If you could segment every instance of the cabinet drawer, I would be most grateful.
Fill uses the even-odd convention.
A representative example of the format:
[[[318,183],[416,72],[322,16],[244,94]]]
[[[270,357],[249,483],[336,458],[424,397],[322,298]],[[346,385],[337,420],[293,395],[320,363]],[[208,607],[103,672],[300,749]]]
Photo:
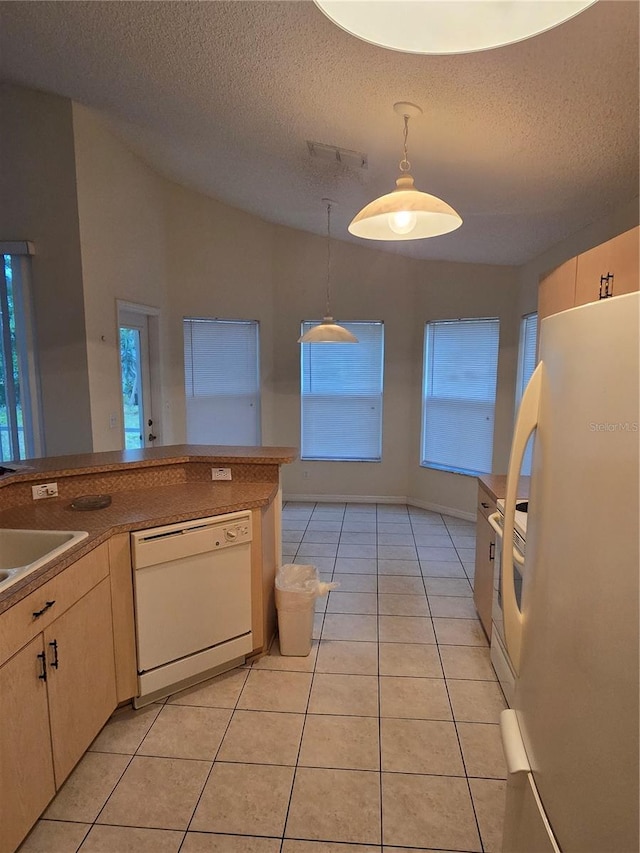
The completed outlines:
[[[103,544],[71,565],[34,592],[20,601],[0,616],[0,665],[50,624],[109,574],[108,550],[107,543]],[[39,617],[33,615],[44,610]],[[47,607],[48,602],[55,602],[51,606]]]
[[[496,502],[490,495],[481,488],[480,487],[478,495],[478,501],[477,508],[478,514],[488,518],[489,515],[496,511]]]

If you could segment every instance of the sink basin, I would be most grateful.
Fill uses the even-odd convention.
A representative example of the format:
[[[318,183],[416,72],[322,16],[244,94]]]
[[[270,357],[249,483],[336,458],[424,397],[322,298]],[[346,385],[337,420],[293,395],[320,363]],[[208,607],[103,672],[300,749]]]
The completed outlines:
[[[0,529],[0,592],[15,582],[66,551],[88,536],[86,531],[61,531],[14,529]]]

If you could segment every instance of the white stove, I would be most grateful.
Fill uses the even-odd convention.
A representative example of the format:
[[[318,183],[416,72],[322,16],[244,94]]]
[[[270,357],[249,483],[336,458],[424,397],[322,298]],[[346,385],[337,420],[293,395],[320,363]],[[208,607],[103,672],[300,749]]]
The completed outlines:
[[[494,580],[494,592],[492,612],[491,660],[508,703],[511,707],[514,692],[516,675],[508,655],[505,642],[501,587],[501,574],[504,569],[513,572],[517,604],[520,609],[521,605],[524,566],[520,566],[515,560],[509,559],[510,548],[507,552],[507,560],[503,560],[504,552],[501,533],[496,538]],[[526,547],[527,512],[516,509],[514,520],[513,543],[517,552],[524,558]],[[499,528],[504,529],[504,500],[497,500],[498,517],[496,520]],[[521,504],[528,509],[528,503],[518,500],[515,507]]]
[[[525,555],[526,534],[527,522],[527,512],[516,509],[514,523],[514,543],[523,556]],[[503,498],[497,501],[497,508],[503,522],[504,518],[504,510],[505,502]],[[524,501],[517,500],[516,507]]]

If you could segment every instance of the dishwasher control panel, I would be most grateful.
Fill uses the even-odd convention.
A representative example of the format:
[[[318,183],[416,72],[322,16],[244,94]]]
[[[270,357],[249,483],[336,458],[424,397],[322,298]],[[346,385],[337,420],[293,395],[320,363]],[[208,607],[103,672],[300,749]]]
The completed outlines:
[[[131,533],[131,547],[133,567],[136,570],[147,567],[175,561],[201,554],[246,545],[252,541],[252,521],[250,512],[241,511],[154,528]]]
[[[250,519],[214,528],[214,547],[218,548],[226,545],[243,543],[251,540],[251,528]]]

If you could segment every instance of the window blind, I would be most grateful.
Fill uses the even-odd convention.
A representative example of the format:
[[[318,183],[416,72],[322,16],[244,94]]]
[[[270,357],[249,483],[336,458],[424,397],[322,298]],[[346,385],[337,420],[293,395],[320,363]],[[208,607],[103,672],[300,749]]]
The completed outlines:
[[[185,382],[187,425],[187,442],[192,443],[247,445],[256,445],[260,443],[259,329],[257,321],[185,318],[183,324],[184,332]]]
[[[537,312],[523,316],[521,323],[519,348],[518,371],[516,394],[516,414],[526,387],[537,363],[536,355],[537,337]],[[533,436],[531,436],[526,447],[521,470],[523,474],[530,475],[531,471],[533,444]]]
[[[451,321],[439,321],[427,323],[425,329],[421,465],[469,473],[491,472],[499,334],[499,321],[495,319],[470,319]]]
[[[341,324],[358,338],[359,343],[301,343],[301,458],[319,460],[379,461],[381,457],[383,373],[383,322],[354,322]],[[301,324],[303,334],[316,325],[318,321],[306,321]]]

